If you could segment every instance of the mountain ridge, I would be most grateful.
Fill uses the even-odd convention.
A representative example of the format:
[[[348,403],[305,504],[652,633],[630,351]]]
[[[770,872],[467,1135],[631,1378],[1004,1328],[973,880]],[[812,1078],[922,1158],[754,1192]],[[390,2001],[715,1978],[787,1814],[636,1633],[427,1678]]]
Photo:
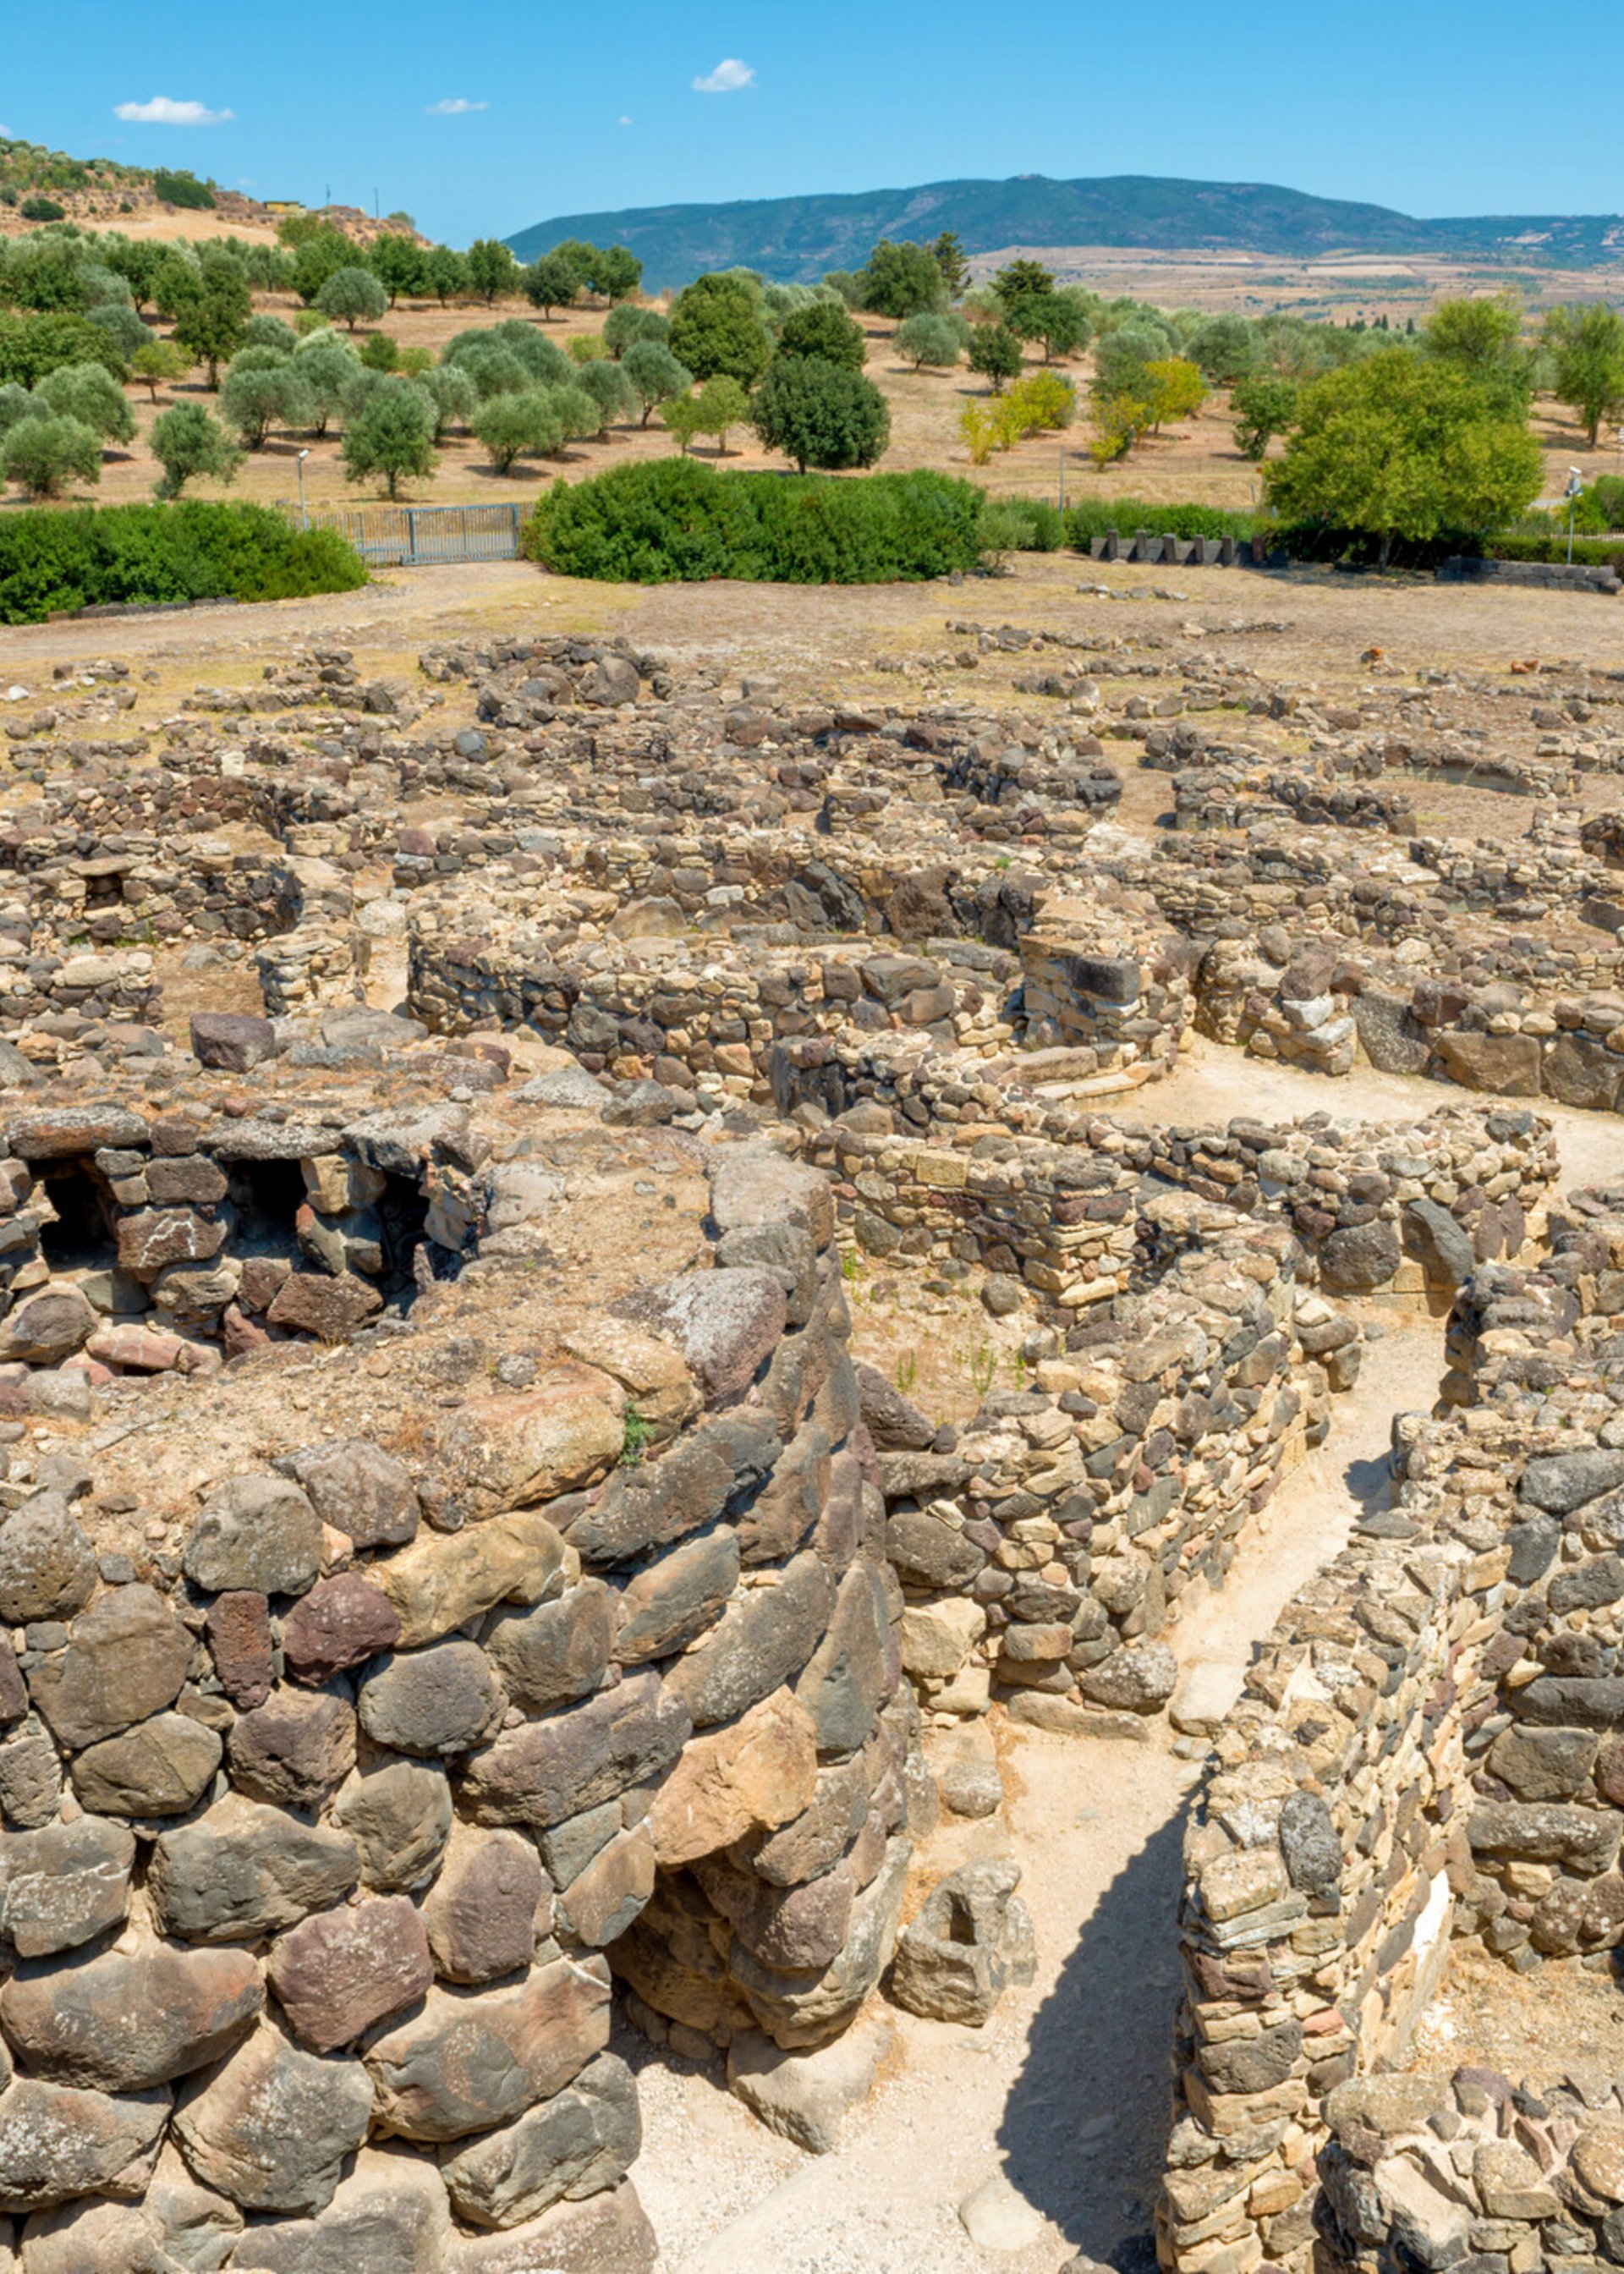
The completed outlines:
[[[830,268],[858,266],[879,236],[929,237],[951,229],[971,254],[1012,246],[1100,245],[1146,251],[1235,251],[1298,259],[1337,252],[1423,255],[1583,267],[1624,260],[1624,218],[1618,215],[1492,215],[1423,219],[1378,205],[1321,198],[1273,184],[1200,182],[1159,177],[1120,176],[1066,180],[1027,174],[1000,181],[966,177],[900,188],[711,203],[681,203],[559,216],[515,232],[505,241],[527,261],[567,237],[626,245],[643,260],[649,289],[678,286],[705,269],[744,264],[785,282],[814,282]]]

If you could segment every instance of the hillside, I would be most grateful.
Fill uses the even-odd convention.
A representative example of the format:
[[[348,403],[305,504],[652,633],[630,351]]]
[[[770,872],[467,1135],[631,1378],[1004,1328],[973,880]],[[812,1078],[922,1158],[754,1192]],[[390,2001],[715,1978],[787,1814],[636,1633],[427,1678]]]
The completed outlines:
[[[53,217],[52,207],[67,221],[87,229],[117,229],[132,235],[206,237],[227,231],[265,239],[273,236],[280,220],[297,206],[268,204],[210,181],[198,182],[189,172],[129,166],[108,158],[79,159],[19,137],[0,138],[0,235],[15,235]],[[405,230],[427,244],[403,214],[380,220],[354,207],[335,206],[321,209],[321,216],[362,245],[387,230]]]
[[[527,260],[567,237],[626,245],[642,258],[651,289],[679,285],[701,271],[744,263],[780,280],[812,282],[830,268],[859,265],[878,237],[928,237],[951,229],[972,254],[1011,246],[1110,246],[1169,251],[1205,247],[1300,258],[1335,252],[1417,253],[1486,260],[1536,260],[1543,266],[1592,266],[1624,258],[1624,220],[1618,216],[1415,218],[1383,207],[1324,199],[1271,184],[1207,183],[1133,176],[1064,181],[1026,175],[1004,181],[954,180],[909,188],[571,215],[535,224],[507,239],[517,256]]]

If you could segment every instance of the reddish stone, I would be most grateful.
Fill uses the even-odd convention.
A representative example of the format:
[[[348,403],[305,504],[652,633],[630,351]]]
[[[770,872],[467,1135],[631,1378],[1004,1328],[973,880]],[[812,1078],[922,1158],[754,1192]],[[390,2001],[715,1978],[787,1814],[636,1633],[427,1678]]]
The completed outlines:
[[[282,1623],[284,1654],[289,1674],[301,1682],[320,1685],[335,1675],[393,1646],[402,1630],[399,1615],[392,1602],[358,1571],[345,1571],[321,1581],[299,1600]]]
[[[270,1257],[252,1257],[244,1260],[241,1284],[241,1303],[245,1309],[259,1313],[267,1311],[290,1273],[291,1266],[286,1260]]]
[[[178,1367],[184,1345],[181,1337],[154,1331],[135,1323],[109,1324],[98,1328],[85,1346],[91,1358],[107,1366],[147,1373],[167,1372]]]
[[[296,2037],[319,2053],[328,2053],[357,2038],[380,2021],[417,2001],[432,1984],[433,1971],[424,1918],[408,1898],[387,1897],[320,1913],[304,1920],[274,1944],[268,1966],[269,1979]]]
[[[335,1343],[342,1340],[383,1305],[379,1289],[352,1273],[333,1276],[322,1273],[294,1272],[286,1279],[267,1314],[272,1323],[306,1331],[324,1341]]]
[[[247,1316],[233,1303],[227,1306],[222,1315],[222,1336],[226,1355],[234,1357],[267,1347],[283,1338],[279,1331]]]
[[[207,1623],[207,1642],[218,1677],[229,1698],[241,1711],[250,1711],[262,1705],[275,1683],[267,1596],[255,1591],[232,1591],[220,1594],[209,1608]]]

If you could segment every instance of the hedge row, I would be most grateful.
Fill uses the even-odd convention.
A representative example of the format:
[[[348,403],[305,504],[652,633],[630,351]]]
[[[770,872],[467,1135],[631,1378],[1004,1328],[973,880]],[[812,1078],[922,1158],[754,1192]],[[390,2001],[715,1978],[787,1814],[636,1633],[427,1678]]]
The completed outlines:
[[[1492,538],[1484,548],[1492,558],[1510,561],[1563,563],[1568,560],[1568,543],[1565,533],[1559,535],[1508,535]],[[1611,566],[1624,579],[1624,546],[1616,542],[1575,537],[1572,546],[1572,561],[1575,565]]]
[[[1088,498],[1067,508],[1065,516],[1067,543],[1085,551],[1094,539],[1103,538],[1112,527],[1127,541],[1142,527],[1158,537],[1169,533],[1182,539],[1247,538],[1269,526],[1253,513],[1191,502],[1166,504],[1131,497]]]
[[[677,459],[628,465],[574,486],[560,481],[541,499],[524,529],[526,555],[560,573],[598,580],[646,583],[722,578],[805,584],[854,584],[917,580],[972,568],[981,555],[983,493],[974,484],[929,471],[840,478],[715,469],[689,460]]]
[[[53,611],[106,604],[170,603],[206,599],[270,600],[353,589],[367,582],[365,568],[352,547],[332,530],[296,531],[278,514],[262,507],[185,501],[60,510],[21,510],[0,515],[0,622],[39,622]]]

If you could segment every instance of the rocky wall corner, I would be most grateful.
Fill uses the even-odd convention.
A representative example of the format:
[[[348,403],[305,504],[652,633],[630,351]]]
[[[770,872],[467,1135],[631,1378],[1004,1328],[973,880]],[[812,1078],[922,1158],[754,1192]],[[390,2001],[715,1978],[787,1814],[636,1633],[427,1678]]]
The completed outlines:
[[[510,2274],[651,2268],[656,2246],[628,2175],[640,2143],[635,2078],[609,2046],[613,1984],[625,1981],[651,2035],[680,2026],[756,2059],[837,2034],[890,1962],[906,1867],[913,1700],[902,1682],[881,1502],[858,1412],[826,1186],[771,1150],[621,1135],[619,1173],[702,1194],[685,1269],[593,1305],[542,1283],[535,1251],[491,1256],[422,1299],[407,1331],[370,1352],[279,1345],[205,1383],[173,1385],[161,1457],[103,1431],[78,1457],[14,1464],[0,1540],[0,2263],[38,2274],[209,2267],[242,2274]],[[110,1508],[144,1516],[161,1547],[130,1554],[90,1538]],[[466,1394],[444,1394],[496,1335],[510,1353]],[[271,1410],[281,1449],[258,1456]]]

